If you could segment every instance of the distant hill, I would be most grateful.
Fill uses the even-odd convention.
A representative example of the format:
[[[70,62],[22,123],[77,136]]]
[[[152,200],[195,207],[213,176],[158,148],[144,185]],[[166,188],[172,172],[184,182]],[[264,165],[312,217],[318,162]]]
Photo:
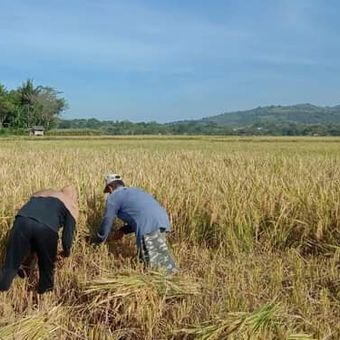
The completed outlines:
[[[196,120],[188,120],[162,124],[155,122],[142,122],[136,123],[128,121],[101,121],[93,118],[89,119],[61,120],[58,125],[58,129],[50,132],[50,134],[85,134],[132,135],[156,134],[173,135],[273,135],[278,136],[282,135],[297,136],[340,136],[340,105],[332,107],[320,107],[309,104],[300,104],[289,106],[275,106],[259,107],[251,110],[232,112]]]
[[[274,106],[258,107],[254,109],[242,111],[229,112],[195,121],[205,123],[210,122],[220,125],[234,127],[242,127],[257,124],[255,125],[266,124],[281,124],[285,123],[296,124],[340,124],[340,105],[332,107],[321,107],[310,104],[297,104],[299,105],[285,106]]]

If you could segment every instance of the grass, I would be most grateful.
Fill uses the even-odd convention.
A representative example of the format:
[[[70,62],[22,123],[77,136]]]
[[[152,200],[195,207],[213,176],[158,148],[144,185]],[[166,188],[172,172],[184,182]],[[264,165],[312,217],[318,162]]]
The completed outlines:
[[[0,249],[2,254],[15,213],[34,190],[46,187],[60,187],[69,182],[76,185],[80,198],[81,214],[72,256],[57,268],[54,293],[39,299],[34,292],[35,280],[16,279],[10,291],[0,295],[0,338],[94,339],[336,339],[340,338],[340,227],[340,138],[227,138],[209,137],[169,138],[157,137],[46,139],[4,139],[0,141]],[[95,248],[85,242],[85,236],[95,232],[99,225],[103,210],[102,175],[113,170],[122,173],[128,184],[141,187],[155,195],[168,211],[174,227],[169,242],[181,270],[180,274],[169,277],[146,271],[136,258],[133,235]]]

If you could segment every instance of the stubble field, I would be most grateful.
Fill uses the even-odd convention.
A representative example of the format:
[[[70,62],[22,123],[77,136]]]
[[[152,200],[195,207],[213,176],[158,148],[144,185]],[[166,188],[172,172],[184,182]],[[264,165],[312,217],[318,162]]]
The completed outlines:
[[[48,187],[59,188],[69,183],[76,185],[79,194],[81,213],[71,257],[56,266],[55,291],[40,298],[35,295],[36,276],[34,270],[29,280],[15,279],[10,292],[0,293],[0,339],[340,339],[340,139],[262,138],[155,138],[0,140],[0,237],[1,263],[8,233],[17,210],[29,197],[32,192]],[[133,235],[119,241],[111,241],[97,248],[86,242],[86,236],[93,234],[99,226],[104,206],[103,175],[112,171],[120,173],[128,186],[138,186],[150,192],[167,208],[174,228],[168,240],[181,272],[173,278],[145,270],[137,260]]]

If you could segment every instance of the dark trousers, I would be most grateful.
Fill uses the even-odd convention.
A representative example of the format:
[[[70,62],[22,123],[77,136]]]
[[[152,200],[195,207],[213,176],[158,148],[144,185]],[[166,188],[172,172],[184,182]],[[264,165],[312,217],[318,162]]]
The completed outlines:
[[[17,216],[10,234],[6,251],[6,257],[0,280],[0,291],[4,291],[9,289],[14,278],[17,274],[19,268],[27,256],[35,252],[38,258],[39,274],[39,280],[38,293],[42,294],[53,289],[54,279],[54,265],[57,252],[58,234],[43,224],[42,224],[35,220],[25,217]]]

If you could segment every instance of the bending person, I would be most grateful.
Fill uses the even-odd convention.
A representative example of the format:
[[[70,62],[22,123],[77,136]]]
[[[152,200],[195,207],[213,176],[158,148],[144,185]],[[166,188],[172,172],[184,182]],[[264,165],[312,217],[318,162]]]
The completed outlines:
[[[97,243],[104,242],[107,238],[112,229],[113,220],[117,217],[125,222],[125,226],[114,232],[114,239],[120,239],[126,234],[131,233],[135,233],[136,237],[136,242],[139,253],[143,261],[152,268],[164,268],[168,274],[177,272],[176,265],[169,252],[166,240],[166,232],[170,232],[170,223],[168,215],[165,209],[149,194],[138,188],[126,187],[120,176],[116,174],[112,174],[105,177],[105,186],[104,193],[109,193],[106,203],[106,209],[104,217],[97,236]]]
[[[58,231],[63,225],[62,238],[63,251],[60,256],[66,257],[70,256],[76,222],[79,211],[76,191],[73,186],[67,186],[59,191],[49,189],[37,192],[30,199],[17,213],[9,238],[6,251],[6,257],[0,280],[0,291],[5,291],[9,289],[14,278],[17,274],[19,268],[23,262],[30,254],[34,253],[38,256],[39,276],[38,294],[53,290],[54,280],[54,267],[57,254],[58,236]]]

